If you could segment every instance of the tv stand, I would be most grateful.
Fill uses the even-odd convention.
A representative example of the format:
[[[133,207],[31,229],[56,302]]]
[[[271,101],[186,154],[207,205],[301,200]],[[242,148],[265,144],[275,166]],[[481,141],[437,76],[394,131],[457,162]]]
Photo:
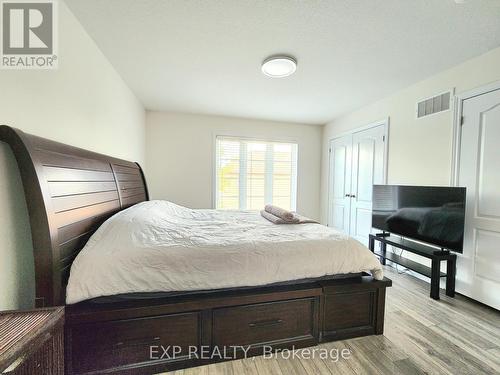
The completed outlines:
[[[439,301],[439,286],[441,277],[446,277],[446,295],[454,298],[455,292],[456,255],[445,249],[439,249],[397,237],[385,232],[384,233],[372,234],[369,235],[369,249],[380,258],[381,263],[385,265],[387,260],[402,266],[430,278],[431,284],[430,297]],[[426,258],[431,259],[431,268],[391,252],[387,252],[387,245],[395,247]],[[447,272],[443,274],[440,270],[441,261],[447,261]],[[381,242],[380,251],[375,251],[375,241]]]

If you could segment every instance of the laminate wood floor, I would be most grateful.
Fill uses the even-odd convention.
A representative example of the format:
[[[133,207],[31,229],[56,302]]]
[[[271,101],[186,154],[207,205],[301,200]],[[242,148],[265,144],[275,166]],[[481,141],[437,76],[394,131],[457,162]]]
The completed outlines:
[[[412,276],[398,273],[390,267],[385,267],[386,276],[393,280],[393,287],[387,289],[385,328],[384,335],[359,338],[322,344],[316,348],[339,349],[347,348],[352,353],[348,359],[340,359],[336,362],[329,359],[307,359],[299,358],[284,360],[280,358],[267,359],[257,357],[176,371],[167,374],[184,375],[232,375],[249,374],[253,375],[338,374],[398,374],[472,374],[500,374],[500,312],[489,308],[458,295],[454,298],[447,297],[442,290],[440,302],[429,299],[429,284]]]

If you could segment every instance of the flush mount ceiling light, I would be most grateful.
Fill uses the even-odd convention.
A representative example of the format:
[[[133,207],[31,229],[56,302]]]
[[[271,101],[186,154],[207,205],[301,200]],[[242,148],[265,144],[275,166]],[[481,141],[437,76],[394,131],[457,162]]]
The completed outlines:
[[[297,67],[297,63],[295,59],[289,56],[273,56],[268,58],[263,62],[261,68],[264,75],[275,78],[279,78],[286,77],[291,75],[295,72]]]

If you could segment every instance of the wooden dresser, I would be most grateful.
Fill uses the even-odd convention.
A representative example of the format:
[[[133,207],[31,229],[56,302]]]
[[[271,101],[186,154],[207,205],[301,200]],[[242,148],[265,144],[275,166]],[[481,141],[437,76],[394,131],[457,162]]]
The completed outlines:
[[[64,336],[63,332],[64,322],[64,307],[56,307],[54,308],[46,308],[27,311],[16,311],[0,312],[0,374],[19,375],[35,375],[39,374],[48,375],[64,375]]]

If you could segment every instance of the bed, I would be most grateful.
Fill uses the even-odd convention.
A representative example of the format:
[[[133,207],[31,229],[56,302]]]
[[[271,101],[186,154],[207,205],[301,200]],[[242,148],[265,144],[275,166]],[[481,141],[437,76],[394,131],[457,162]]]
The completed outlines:
[[[251,212],[224,214],[213,210],[201,211],[180,208],[167,202],[150,201],[143,171],[137,163],[106,156],[27,134],[7,126],[0,126],[0,139],[11,146],[19,166],[29,212],[35,261],[37,307],[66,305],[65,350],[67,374],[111,373],[149,374],[210,363],[224,358],[201,359],[192,348],[212,349],[234,346],[236,356],[244,356],[246,346],[250,355],[258,355],[266,345],[275,349],[310,346],[326,341],[383,333],[385,290],[391,283],[373,263],[345,267],[349,260],[357,260],[366,253],[351,239],[337,238],[345,243],[340,250],[354,255],[341,262],[323,264],[317,240],[332,233],[318,224],[308,228],[294,225],[280,231]],[[119,240],[132,242],[127,236],[132,233],[142,238],[137,248],[144,250],[144,243],[158,237],[162,246],[172,242],[172,232],[146,234],[159,223],[149,223],[146,231],[127,230],[126,220],[154,210],[171,211],[166,221],[194,216],[208,225],[206,234],[214,231],[213,222],[250,227],[252,241],[230,239],[216,248],[191,234],[182,237],[198,243],[196,250],[180,245],[184,253],[170,269],[166,266],[180,250],[171,246],[168,261],[159,265],[150,259],[141,264],[133,250],[115,253],[113,246]],[[152,263],[153,269],[163,269],[161,283],[144,280],[141,288],[125,286],[129,279],[142,279]],[[287,238],[274,242],[267,239],[284,233]],[[217,278],[220,272],[231,272],[230,277]],[[159,246],[157,242],[146,248],[151,252]],[[151,356],[153,346],[163,355]],[[114,223],[123,224],[113,233]],[[261,264],[271,265],[266,273]],[[179,352],[167,352],[177,345]],[[125,267],[112,272],[118,264]],[[305,251],[307,258],[297,258]],[[217,263],[209,260],[219,255]],[[291,261],[283,261],[284,253]],[[113,234],[117,241],[108,241]],[[261,256],[264,263],[255,262]],[[203,251],[208,255],[198,258]],[[281,258],[271,259],[279,253]],[[261,234],[261,241],[254,238]]]

